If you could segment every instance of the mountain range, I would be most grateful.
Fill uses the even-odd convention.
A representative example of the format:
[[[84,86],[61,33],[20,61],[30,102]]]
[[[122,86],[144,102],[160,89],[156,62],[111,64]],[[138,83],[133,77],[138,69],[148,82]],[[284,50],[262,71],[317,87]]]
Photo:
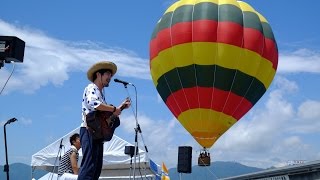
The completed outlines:
[[[35,170],[32,176],[32,169],[30,165],[28,165],[21,163],[14,163],[9,165],[9,176],[10,180],[30,180],[34,177],[36,180],[49,172],[42,170]],[[6,172],[4,172],[4,166],[0,166],[0,180],[6,180],[7,178]]]
[[[181,173],[177,172],[177,168],[173,168],[169,169],[169,173],[170,177],[171,180],[180,180],[180,175],[182,180],[214,180],[222,178],[240,175],[250,173],[257,172],[265,169],[253,167],[246,166],[236,162],[229,162],[217,161],[215,162],[211,162],[211,166],[192,166],[192,173]]]

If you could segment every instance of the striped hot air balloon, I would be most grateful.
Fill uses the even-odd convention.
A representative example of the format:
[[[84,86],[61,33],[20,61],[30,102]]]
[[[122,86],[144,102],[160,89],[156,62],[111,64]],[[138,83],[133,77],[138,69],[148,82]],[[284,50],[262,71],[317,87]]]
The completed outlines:
[[[158,92],[169,109],[184,127],[203,148],[210,148],[216,140],[251,109],[263,95],[271,84],[276,72],[278,61],[278,48],[271,27],[265,18],[245,2],[233,0],[180,0],[169,7],[156,25],[150,43],[150,68],[152,78]]]

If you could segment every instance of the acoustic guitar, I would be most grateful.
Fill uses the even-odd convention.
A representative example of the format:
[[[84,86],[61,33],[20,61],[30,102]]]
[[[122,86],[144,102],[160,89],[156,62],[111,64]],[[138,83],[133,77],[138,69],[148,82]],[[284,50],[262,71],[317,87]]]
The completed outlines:
[[[110,141],[112,138],[115,130],[120,124],[120,118],[109,111],[93,111],[86,116],[86,120],[88,128],[93,137],[94,140],[103,141]],[[126,104],[122,106],[120,108],[121,111],[126,108]],[[131,100],[127,98],[126,102]]]

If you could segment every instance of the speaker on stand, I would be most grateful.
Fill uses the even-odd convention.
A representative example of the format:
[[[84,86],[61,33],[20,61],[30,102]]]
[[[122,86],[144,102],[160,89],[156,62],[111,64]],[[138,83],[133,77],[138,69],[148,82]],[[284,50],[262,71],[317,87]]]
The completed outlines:
[[[180,180],[181,178],[181,173],[191,173],[192,171],[192,147],[190,146],[179,146],[178,153],[178,163],[177,170],[180,174]]]
[[[125,152],[125,154],[130,156],[130,169],[129,176],[131,180],[132,170],[132,158],[135,154],[134,155],[135,151],[134,153],[135,146],[125,146],[124,154]],[[136,154],[138,154],[138,148],[136,148]]]
[[[0,69],[3,67],[5,63],[18,62],[22,63],[23,62],[25,46],[25,42],[17,37],[13,36],[0,36]]]

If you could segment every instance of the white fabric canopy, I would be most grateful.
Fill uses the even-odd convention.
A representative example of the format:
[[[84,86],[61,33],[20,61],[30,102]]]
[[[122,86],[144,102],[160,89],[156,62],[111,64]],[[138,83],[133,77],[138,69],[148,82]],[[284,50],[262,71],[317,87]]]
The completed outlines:
[[[115,135],[114,135],[111,141],[104,143],[103,162],[102,172],[100,179],[123,179],[120,177],[129,177],[134,174],[136,178],[137,177],[146,176],[150,177],[150,176],[154,177],[159,171],[159,166],[152,161],[148,159],[146,152],[140,149],[138,150],[139,152],[136,158],[136,163],[134,163],[134,157],[132,158],[124,153],[125,151],[125,146],[135,146],[131,144]],[[70,144],[69,140],[70,136],[75,133],[79,133],[81,127],[78,127],[61,138],[44,148],[38,152],[32,155],[31,165],[34,171],[36,169],[41,169],[46,170],[50,172],[57,172],[58,167],[59,163],[59,157],[62,157],[65,152],[70,148]],[[79,167],[82,159],[82,152],[80,148],[79,153]],[[135,168],[135,173],[132,172]]]

